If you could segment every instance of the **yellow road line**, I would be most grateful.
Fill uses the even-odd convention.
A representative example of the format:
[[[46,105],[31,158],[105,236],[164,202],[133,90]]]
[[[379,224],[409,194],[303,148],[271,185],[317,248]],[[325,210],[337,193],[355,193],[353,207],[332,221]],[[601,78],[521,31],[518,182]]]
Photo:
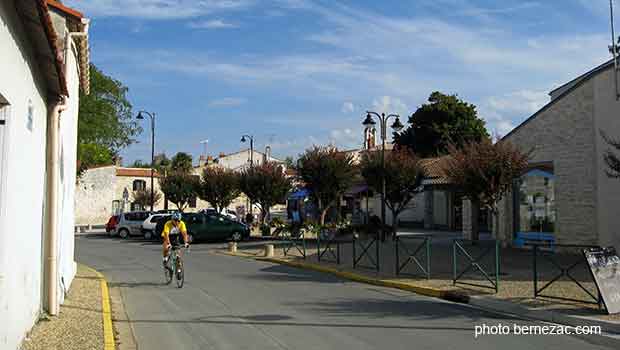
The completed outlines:
[[[104,350],[115,350],[115,342],[112,324],[110,299],[108,287],[107,283],[103,275],[97,271],[95,271],[100,279],[101,290],[102,300],[102,316],[103,324],[104,346]]]

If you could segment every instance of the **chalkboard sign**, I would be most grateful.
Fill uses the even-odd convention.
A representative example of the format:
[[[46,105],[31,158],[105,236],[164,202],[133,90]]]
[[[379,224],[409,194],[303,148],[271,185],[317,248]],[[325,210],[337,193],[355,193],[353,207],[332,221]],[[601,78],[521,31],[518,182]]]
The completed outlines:
[[[613,314],[620,313],[620,258],[612,246],[607,248],[595,248],[587,249],[583,251],[603,301],[609,314]]]

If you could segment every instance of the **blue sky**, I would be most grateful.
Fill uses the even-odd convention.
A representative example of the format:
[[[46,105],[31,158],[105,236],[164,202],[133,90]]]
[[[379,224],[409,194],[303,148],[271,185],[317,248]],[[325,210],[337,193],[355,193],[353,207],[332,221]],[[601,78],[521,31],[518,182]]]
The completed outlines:
[[[360,122],[366,109],[409,115],[435,90],[453,93],[476,105],[492,133],[505,134],[548,101],[548,91],[610,58],[607,48],[610,38],[607,0],[501,0],[386,0],[380,1],[262,0],[64,0],[66,4],[82,11],[91,19],[91,58],[96,65],[128,86],[135,110],[144,109],[157,113],[156,152],[164,151],[170,155],[182,150],[197,156],[202,152],[201,140],[209,139],[209,154],[236,151],[245,146],[239,142],[241,134],[254,134],[258,150],[270,144],[276,156],[296,155],[313,144],[334,144],[341,148],[357,148],[362,142]],[[146,132],[123,153],[125,161],[150,160],[149,125],[144,125]]]

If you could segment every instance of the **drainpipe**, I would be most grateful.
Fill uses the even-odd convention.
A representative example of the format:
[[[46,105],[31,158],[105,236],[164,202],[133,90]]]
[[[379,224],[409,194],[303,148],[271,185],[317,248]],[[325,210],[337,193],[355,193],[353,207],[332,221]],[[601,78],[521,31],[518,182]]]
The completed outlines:
[[[59,307],[57,297],[57,247],[58,227],[57,208],[59,168],[59,126],[60,114],[67,109],[66,97],[63,96],[59,101],[52,104],[49,109],[47,125],[46,183],[45,226],[47,232],[46,249],[47,263],[45,266],[45,280],[47,284],[47,303],[48,313],[53,316],[57,315]]]

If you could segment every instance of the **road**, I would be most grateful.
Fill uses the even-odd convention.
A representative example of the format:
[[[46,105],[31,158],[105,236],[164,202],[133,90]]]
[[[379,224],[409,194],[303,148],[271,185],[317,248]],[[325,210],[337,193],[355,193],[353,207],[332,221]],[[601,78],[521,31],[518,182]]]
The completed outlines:
[[[108,279],[111,287],[119,287],[139,349],[321,349],[387,349],[520,349],[600,349],[591,340],[567,336],[532,336],[499,335],[474,338],[474,326],[479,325],[508,325],[529,323],[460,305],[396,290],[351,282],[327,275],[273,264],[215,254],[212,250],[214,244],[195,244],[186,259],[186,284],[181,290],[172,285],[164,285],[159,245],[138,240],[123,241],[99,235],[86,235],[76,237],[76,260],[100,270]]]

